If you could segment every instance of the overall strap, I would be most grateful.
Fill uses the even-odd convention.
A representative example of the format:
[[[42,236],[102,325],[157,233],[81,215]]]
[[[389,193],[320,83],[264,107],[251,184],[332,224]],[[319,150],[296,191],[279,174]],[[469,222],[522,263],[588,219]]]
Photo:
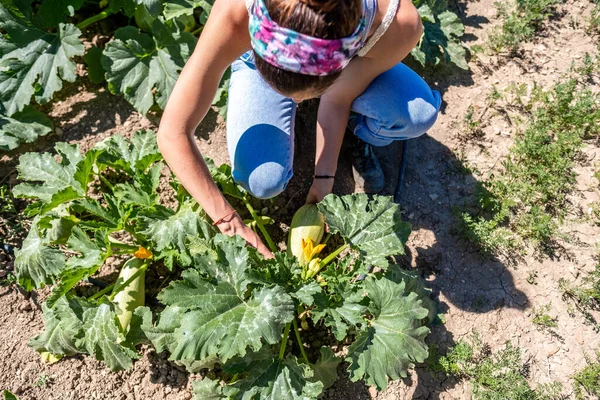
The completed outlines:
[[[383,19],[380,25],[377,29],[362,48],[358,51],[358,56],[362,57],[365,56],[385,33],[391,24],[397,12],[399,4],[399,0],[390,0],[389,6]]]

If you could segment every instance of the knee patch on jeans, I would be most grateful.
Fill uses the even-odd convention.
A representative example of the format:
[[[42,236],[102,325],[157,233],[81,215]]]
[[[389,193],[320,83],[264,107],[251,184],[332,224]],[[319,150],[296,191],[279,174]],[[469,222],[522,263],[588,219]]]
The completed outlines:
[[[396,115],[390,113],[380,118],[370,118],[362,116],[357,116],[354,131],[357,136],[368,143],[377,146],[385,146],[396,140],[405,140],[418,137],[426,133],[435,123],[437,119],[441,102],[441,95],[436,91],[432,91],[433,95],[431,101],[421,98],[415,98],[403,106],[404,111]]]
[[[234,180],[255,197],[261,199],[267,199],[272,198],[283,192],[292,176],[292,171],[277,163],[271,162],[265,162],[242,176],[234,170],[233,175]]]

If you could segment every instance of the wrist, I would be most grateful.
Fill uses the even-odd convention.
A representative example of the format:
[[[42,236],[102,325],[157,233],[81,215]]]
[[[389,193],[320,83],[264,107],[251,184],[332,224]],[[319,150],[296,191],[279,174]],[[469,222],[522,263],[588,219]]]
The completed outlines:
[[[240,227],[245,225],[241,217],[235,212],[231,217],[227,218],[216,225],[219,229],[221,233],[229,235],[234,235],[240,231]]]

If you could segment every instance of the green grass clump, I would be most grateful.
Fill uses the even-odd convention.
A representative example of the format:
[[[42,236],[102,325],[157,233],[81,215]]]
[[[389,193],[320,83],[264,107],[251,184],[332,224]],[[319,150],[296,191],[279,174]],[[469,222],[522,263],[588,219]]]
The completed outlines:
[[[562,386],[559,382],[541,385],[536,389],[532,389],[527,381],[527,377],[529,366],[522,361],[521,350],[508,342],[503,349],[493,355],[488,346],[483,344],[479,335],[474,334],[469,341],[461,341],[444,356],[440,357],[432,365],[433,371],[440,371],[450,376],[469,380],[472,386],[472,395],[474,400],[555,400],[561,398]]]
[[[567,82],[558,84],[548,92],[537,89],[526,106],[520,106],[520,110],[527,118],[523,132],[519,135],[506,158],[501,164],[501,169],[480,185],[476,195],[477,202],[474,208],[460,213],[462,232],[466,237],[486,252],[492,254],[522,249],[524,241],[528,241],[535,247],[551,254],[559,236],[558,230],[560,223],[568,211],[567,197],[573,190],[576,176],[573,168],[585,140],[600,137],[600,121],[599,95],[586,88],[578,78],[571,78]]]
[[[600,351],[596,351],[599,360],[595,362],[588,360],[588,365],[582,370],[573,376],[574,382],[574,390],[577,400],[582,400],[593,397],[590,396],[595,396],[595,398],[600,398]]]
[[[533,324],[540,330],[550,330],[558,327],[557,319],[552,317],[548,313],[551,308],[551,303],[546,305],[539,308],[534,308],[533,312],[534,316],[532,319]]]
[[[539,32],[543,29],[545,21],[550,17],[556,13],[556,5],[560,0],[516,0],[516,6],[512,6],[504,2],[496,2],[495,5],[497,7],[498,15],[503,21],[502,26],[491,34],[489,38],[489,45],[492,50],[496,52],[507,51],[513,54],[523,42],[530,40]]]
[[[592,272],[583,278],[581,284],[577,285],[563,278],[559,280],[559,287],[563,294],[563,299],[569,301],[576,306],[579,311],[583,314],[588,323],[595,326],[596,330],[600,331],[600,324],[589,311],[594,310],[600,311],[600,262]]]

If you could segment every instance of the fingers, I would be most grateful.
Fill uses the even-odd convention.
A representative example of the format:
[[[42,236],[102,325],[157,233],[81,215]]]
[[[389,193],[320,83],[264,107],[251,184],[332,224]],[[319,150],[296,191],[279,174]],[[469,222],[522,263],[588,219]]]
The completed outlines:
[[[259,253],[263,255],[267,259],[275,258],[270,250],[265,246],[258,235],[252,230],[248,228],[248,229],[243,232],[244,238],[249,245],[257,249]]]

